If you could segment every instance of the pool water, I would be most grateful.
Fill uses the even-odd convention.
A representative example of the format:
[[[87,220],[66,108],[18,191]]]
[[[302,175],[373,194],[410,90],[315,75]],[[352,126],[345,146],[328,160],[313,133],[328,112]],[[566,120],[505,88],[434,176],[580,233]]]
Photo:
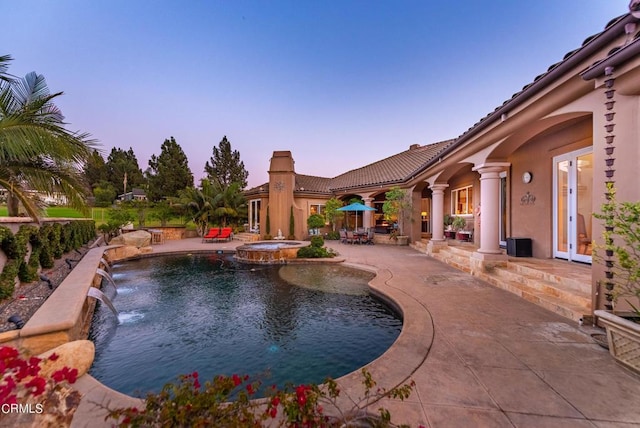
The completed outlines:
[[[355,370],[377,358],[395,341],[402,327],[402,320],[385,305],[368,294],[366,283],[373,277],[370,273],[335,265],[314,265],[256,266],[237,263],[228,255],[183,255],[148,258],[114,265],[113,276],[119,292],[112,300],[119,313],[119,321],[103,304],[96,310],[90,334],[96,345],[96,357],[90,373],[107,386],[129,395],[143,395],[150,391],[159,392],[165,383],[176,380],[178,375],[198,371],[202,379],[210,379],[219,374],[246,374],[262,380],[264,386],[321,382],[328,376],[336,378]]]

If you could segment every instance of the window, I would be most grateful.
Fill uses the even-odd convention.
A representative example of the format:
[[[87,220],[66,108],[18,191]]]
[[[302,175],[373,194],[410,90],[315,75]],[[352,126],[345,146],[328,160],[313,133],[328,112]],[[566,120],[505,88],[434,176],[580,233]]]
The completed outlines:
[[[460,188],[452,190],[452,214],[457,215],[473,214],[473,190],[471,185],[466,187]]]
[[[309,211],[310,215],[317,214],[321,214],[319,215],[325,216],[325,205],[317,204],[311,204],[309,207]]]

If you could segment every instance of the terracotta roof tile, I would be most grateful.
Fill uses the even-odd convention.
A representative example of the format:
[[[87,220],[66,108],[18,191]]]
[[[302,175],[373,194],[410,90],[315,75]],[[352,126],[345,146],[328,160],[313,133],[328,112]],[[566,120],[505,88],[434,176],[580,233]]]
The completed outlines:
[[[400,182],[409,179],[414,175],[429,161],[436,157],[439,152],[455,140],[447,140],[440,142],[411,148],[405,151],[360,168],[349,171],[332,179],[330,185],[330,190],[336,190],[361,187],[379,184],[386,184]]]
[[[298,191],[302,191],[316,193],[330,193],[330,187],[329,185],[332,179],[330,178],[312,176],[300,174],[296,174],[295,179],[295,189]]]

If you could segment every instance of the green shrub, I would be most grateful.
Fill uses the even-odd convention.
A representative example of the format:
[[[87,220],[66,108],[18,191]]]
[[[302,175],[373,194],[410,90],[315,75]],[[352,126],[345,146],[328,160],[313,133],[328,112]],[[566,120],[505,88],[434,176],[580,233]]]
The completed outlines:
[[[325,226],[325,220],[323,216],[319,214],[313,214],[308,217],[307,222],[309,229],[317,229],[321,228]]]
[[[297,258],[330,258],[334,257],[334,253],[323,247],[308,246],[299,249],[297,253]]]
[[[80,247],[95,238],[95,224],[93,220],[71,221],[63,226],[57,223],[52,225],[46,224],[39,228],[32,226],[22,225],[15,235],[6,227],[0,225],[0,248],[5,254],[7,259],[0,276],[0,301],[12,297],[17,277],[24,282],[31,282],[37,279],[37,272],[40,267],[49,268],[53,266],[53,257],[60,258],[63,253]],[[25,260],[30,244],[31,250],[29,259]]]
[[[316,235],[311,238],[311,246],[314,247],[323,247],[324,245],[324,240],[322,236]]]
[[[340,240],[340,235],[338,231],[331,231],[326,234],[325,239],[330,240]]]
[[[349,396],[347,391],[345,400],[338,400],[342,391],[337,382],[328,378],[323,387],[313,384],[295,386],[290,385],[281,390],[272,387],[264,400],[253,400],[261,385],[247,376],[225,376],[221,375],[201,384],[198,372],[180,376],[178,382],[166,384],[159,394],[151,393],[147,395],[142,408],[131,407],[127,408],[109,409],[109,418],[117,421],[120,427],[160,426],[165,427],[202,427],[206,426],[227,427],[285,427],[289,428],[308,427],[356,427],[361,426],[394,427],[389,410],[381,406],[381,399],[396,399],[402,401],[410,396],[415,383],[409,381],[388,390],[378,386],[368,371],[362,368],[364,392],[362,397]],[[368,405],[379,413],[369,413]]]
[[[39,260],[39,255],[42,245],[41,241],[39,240],[38,227],[22,225],[16,235],[17,241],[22,248],[24,248],[24,256],[18,259],[19,265],[18,278],[23,282],[31,282],[37,279],[37,271],[40,265]],[[27,244],[31,244],[31,253],[28,261],[25,261],[24,259],[28,250]]]

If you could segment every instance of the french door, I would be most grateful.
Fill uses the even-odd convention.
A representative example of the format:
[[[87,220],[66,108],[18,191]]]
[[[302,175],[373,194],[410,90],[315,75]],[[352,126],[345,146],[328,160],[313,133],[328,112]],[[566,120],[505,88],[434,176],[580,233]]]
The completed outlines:
[[[591,147],[554,157],[554,172],[553,176],[554,184],[554,220],[553,224],[554,232],[554,257],[580,262],[591,263],[592,243],[592,224],[593,170],[593,151]]]

